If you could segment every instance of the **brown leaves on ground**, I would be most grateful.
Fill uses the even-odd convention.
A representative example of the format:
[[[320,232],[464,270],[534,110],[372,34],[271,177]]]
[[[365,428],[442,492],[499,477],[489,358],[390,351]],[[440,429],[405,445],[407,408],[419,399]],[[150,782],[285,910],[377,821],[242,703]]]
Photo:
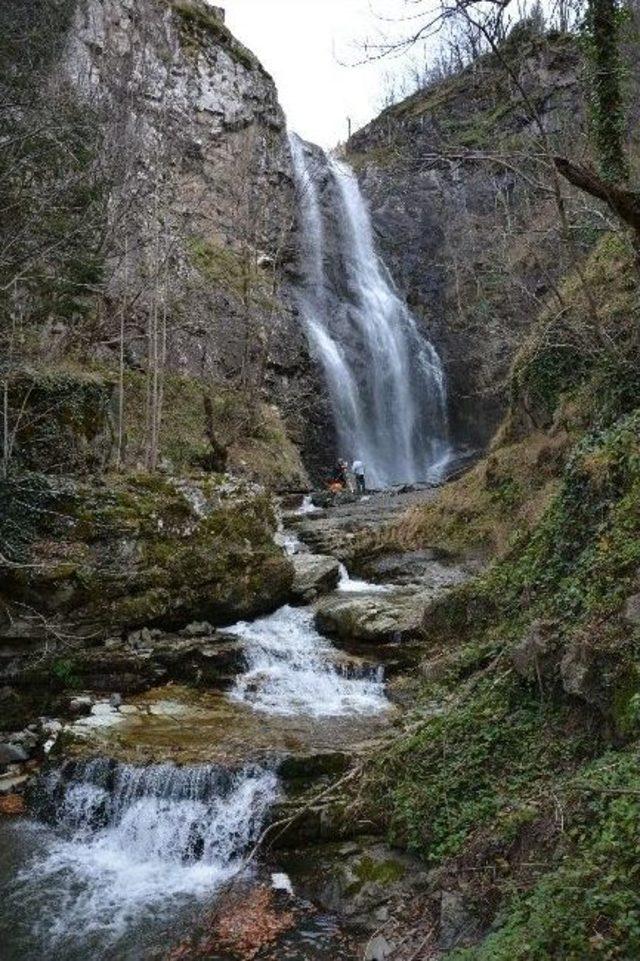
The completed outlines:
[[[13,794],[0,797],[0,816],[18,816],[23,815],[26,811],[25,801],[23,795]]]
[[[251,891],[246,901],[229,905],[227,911],[223,909],[218,921],[217,930],[218,938],[223,945],[242,959],[253,959],[262,948],[275,942],[280,935],[293,926],[295,920],[293,911],[278,911],[274,902],[274,891],[263,885]]]
[[[200,935],[181,942],[166,955],[166,961],[194,961],[219,956],[221,951],[241,961],[250,961],[264,949],[274,944],[279,936],[295,925],[295,912],[278,908],[276,892],[265,885],[259,885],[250,889],[234,890],[221,898],[216,908],[202,919]]]

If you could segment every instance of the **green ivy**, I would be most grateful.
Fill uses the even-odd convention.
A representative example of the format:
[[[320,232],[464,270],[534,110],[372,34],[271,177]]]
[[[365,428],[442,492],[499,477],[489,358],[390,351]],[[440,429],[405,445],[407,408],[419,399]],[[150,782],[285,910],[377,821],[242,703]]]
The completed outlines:
[[[427,720],[413,736],[402,740],[380,762],[382,776],[380,802],[387,811],[391,840],[421,855],[430,864],[457,855],[478,829],[487,828],[504,839],[523,820],[535,815],[536,806],[555,773],[562,770],[576,757],[585,757],[595,746],[587,731],[579,731],[570,739],[563,733],[569,712],[567,705],[541,704],[537,693],[511,675],[496,680],[493,676],[484,681],[460,703]]]
[[[640,844],[638,829],[640,822],[640,764],[636,747],[634,752],[604,755],[599,761],[585,767],[567,786],[561,803],[568,804],[568,821],[554,864],[530,892],[515,897],[504,911],[495,929],[479,947],[448,954],[448,961],[588,961],[630,961],[640,956]]]

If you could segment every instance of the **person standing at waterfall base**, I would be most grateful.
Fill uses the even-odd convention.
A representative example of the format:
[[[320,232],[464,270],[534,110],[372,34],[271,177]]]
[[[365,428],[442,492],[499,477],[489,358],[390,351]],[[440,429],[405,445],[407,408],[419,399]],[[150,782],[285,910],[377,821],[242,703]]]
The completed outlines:
[[[354,459],[352,466],[352,471],[355,478],[356,492],[362,495],[364,495],[366,491],[365,482],[365,470],[363,462],[358,459]]]

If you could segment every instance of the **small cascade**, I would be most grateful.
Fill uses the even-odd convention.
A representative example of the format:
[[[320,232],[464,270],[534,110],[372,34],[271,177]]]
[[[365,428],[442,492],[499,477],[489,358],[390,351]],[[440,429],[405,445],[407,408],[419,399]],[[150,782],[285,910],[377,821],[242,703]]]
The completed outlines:
[[[283,527],[276,532],[274,539],[276,544],[283,549],[287,556],[293,556],[300,552],[303,547],[301,542],[295,533]]]
[[[388,708],[382,678],[376,673],[364,678],[346,677],[336,666],[333,659],[335,652],[330,643],[316,631],[312,609],[285,606],[273,614],[253,622],[242,622],[227,630],[244,641],[247,671],[239,676],[229,696],[234,700],[248,704],[257,711],[278,715],[341,716],[375,714]]]
[[[307,549],[300,540],[295,532],[285,527],[281,514],[278,514],[277,529],[274,538],[276,545],[282,548],[287,556],[291,557]]]
[[[293,512],[297,515],[304,516],[320,512],[322,509],[314,504],[311,495],[304,495],[301,505]]]
[[[370,217],[354,174],[344,163],[316,154],[295,135],[289,137],[298,191],[304,278],[300,290],[300,306],[312,351],[322,364],[331,400],[341,455],[349,460],[357,457],[365,462],[369,485],[384,488],[397,483],[439,480],[449,457],[446,387],[443,369],[435,348],[419,330],[412,315],[395,290],[390,276],[375,250]]]
[[[19,874],[12,896],[22,915],[37,919],[37,933],[42,945],[42,958],[87,957],[86,951],[92,944],[91,958],[129,957],[124,948],[114,948],[136,925],[171,917],[183,904],[210,893],[242,867],[242,857],[259,832],[267,810],[279,794],[276,774],[263,768],[250,767],[234,772],[207,765],[180,768],[170,764],[140,767],[100,759],[87,762],[71,762],[39,779],[34,812],[44,821],[36,829],[43,848]]]
[[[341,563],[339,568],[340,570],[340,577],[337,589],[339,592],[352,593],[364,593],[368,594],[375,593],[387,593],[392,590],[391,586],[378,584],[351,577],[345,565]]]

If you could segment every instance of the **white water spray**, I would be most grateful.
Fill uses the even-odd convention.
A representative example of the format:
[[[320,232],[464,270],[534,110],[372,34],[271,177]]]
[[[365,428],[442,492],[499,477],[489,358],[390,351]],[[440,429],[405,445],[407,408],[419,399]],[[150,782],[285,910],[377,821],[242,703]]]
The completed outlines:
[[[322,364],[331,400],[341,456],[364,460],[370,485],[383,487],[398,483],[439,479],[448,458],[445,379],[438,353],[418,329],[414,319],[394,289],[391,278],[375,251],[370,218],[354,173],[344,164],[326,157],[321,165],[297,135],[289,136],[299,198],[304,278],[300,293],[300,304],[311,348]],[[324,190],[331,205],[333,232],[329,245],[318,180],[319,168],[328,176]],[[327,272],[331,260],[331,279]]]
[[[384,585],[366,581],[361,579],[351,577],[345,565],[340,563],[340,576],[337,591],[345,593],[363,593],[367,594],[380,593],[388,593],[394,589],[388,585]]]
[[[22,911],[38,918],[36,935],[42,946],[42,957],[86,957],[86,949],[93,944],[92,958],[115,957],[115,946],[137,924],[170,916],[182,905],[209,894],[241,868],[244,851],[258,835],[267,809],[279,794],[276,774],[254,766],[232,773],[210,765],[182,768],[167,764],[142,768],[101,759],[58,769],[41,780],[39,812],[55,825],[55,832],[41,826],[37,829],[47,835],[43,853],[19,874],[13,894]],[[116,957],[130,957],[123,949]]]
[[[375,714],[389,707],[381,677],[373,671],[366,677],[348,677],[339,671],[332,660],[333,648],[314,628],[312,609],[285,606],[273,614],[253,622],[241,622],[228,630],[244,641],[247,671],[238,677],[229,695],[234,700],[248,704],[257,711],[278,715],[341,716]]]

